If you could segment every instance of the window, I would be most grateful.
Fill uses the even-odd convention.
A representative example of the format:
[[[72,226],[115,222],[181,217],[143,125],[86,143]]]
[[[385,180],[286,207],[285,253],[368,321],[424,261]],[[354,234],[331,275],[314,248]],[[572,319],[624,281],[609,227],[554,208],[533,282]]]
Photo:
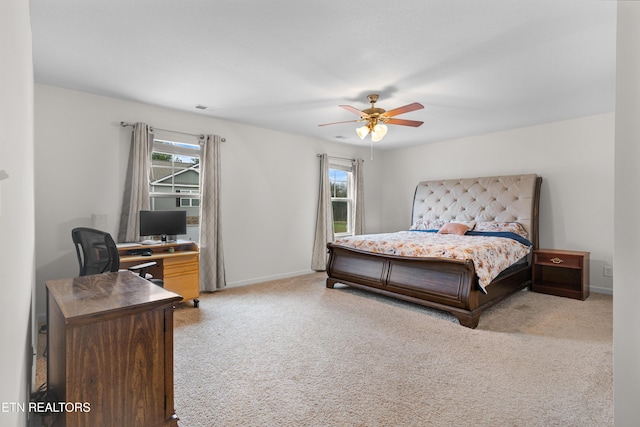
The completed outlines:
[[[179,236],[194,241],[199,241],[199,232],[200,216],[199,212],[200,200],[200,145],[195,141],[186,142],[171,140],[156,135],[154,139],[150,175],[150,210],[187,210],[187,236]]]
[[[182,207],[199,207],[200,205],[200,199],[198,198],[191,198],[183,197],[184,193],[193,194],[195,194],[199,196],[199,191],[195,190],[179,190],[177,191],[180,192],[179,204],[178,202],[177,206]]]
[[[348,235],[353,235],[353,228],[352,213],[354,208],[353,191],[353,176],[351,164],[335,164],[331,163],[329,166],[330,187],[332,202],[334,229],[335,236]]]
[[[199,207],[199,199],[194,199],[180,198],[179,201],[180,201],[179,206],[182,207]]]

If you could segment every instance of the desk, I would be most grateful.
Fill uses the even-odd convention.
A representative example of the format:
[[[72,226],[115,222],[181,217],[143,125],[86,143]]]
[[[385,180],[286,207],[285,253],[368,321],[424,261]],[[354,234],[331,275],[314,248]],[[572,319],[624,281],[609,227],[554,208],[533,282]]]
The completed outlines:
[[[197,244],[191,241],[180,241],[173,243],[166,243],[151,245],[119,244],[118,249],[120,257],[120,268],[124,269],[137,264],[154,261],[158,264],[147,271],[155,278],[164,279],[164,288],[182,296],[184,301],[193,300],[194,307],[198,308],[200,283],[199,274],[199,250]],[[138,251],[150,251],[151,255],[146,256],[130,254]]]
[[[180,301],[181,296],[158,287],[130,271],[98,274],[68,279],[46,281],[48,336],[47,384],[50,391],[56,395],[58,401],[87,403],[90,407],[61,413],[58,425],[69,427],[94,426],[152,426],[177,427],[178,419],[174,410],[173,349],[173,306]]]

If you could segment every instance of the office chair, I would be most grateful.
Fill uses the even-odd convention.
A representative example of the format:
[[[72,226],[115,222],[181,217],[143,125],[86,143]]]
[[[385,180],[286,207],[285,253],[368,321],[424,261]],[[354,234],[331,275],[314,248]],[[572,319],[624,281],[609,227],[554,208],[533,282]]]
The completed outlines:
[[[110,234],[99,230],[85,227],[73,228],[71,232],[79,264],[79,275],[83,276],[108,272],[115,272],[119,270],[120,264],[120,259],[117,247]],[[147,278],[147,268],[158,264],[154,261],[133,266],[128,268],[128,270],[139,273],[140,276],[161,287],[165,287],[163,281],[160,279]]]

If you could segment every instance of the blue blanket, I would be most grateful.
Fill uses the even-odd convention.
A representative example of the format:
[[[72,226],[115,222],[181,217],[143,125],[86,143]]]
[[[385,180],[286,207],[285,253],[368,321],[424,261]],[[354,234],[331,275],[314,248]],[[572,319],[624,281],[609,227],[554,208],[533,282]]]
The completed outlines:
[[[510,232],[485,232],[471,231],[467,231],[464,235],[473,236],[490,236],[508,238],[515,240],[531,248],[532,244],[529,240],[518,234]],[[437,233],[439,230],[409,230],[415,232],[426,232]]]

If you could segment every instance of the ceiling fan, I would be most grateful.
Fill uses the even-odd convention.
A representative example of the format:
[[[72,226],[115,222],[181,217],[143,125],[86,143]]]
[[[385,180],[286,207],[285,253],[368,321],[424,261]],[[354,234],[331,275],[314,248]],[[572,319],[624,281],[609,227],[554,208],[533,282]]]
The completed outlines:
[[[371,132],[372,142],[380,141],[387,134],[387,124],[417,127],[423,125],[422,121],[409,120],[393,118],[395,116],[424,108],[424,106],[417,102],[387,111],[381,108],[374,107],[378,100],[379,94],[371,94],[367,96],[372,107],[363,110],[359,110],[349,105],[339,105],[341,108],[359,115],[361,119],[347,121],[323,124],[318,126],[323,126],[346,123],[357,122],[363,122],[366,124],[355,131],[362,140]]]

